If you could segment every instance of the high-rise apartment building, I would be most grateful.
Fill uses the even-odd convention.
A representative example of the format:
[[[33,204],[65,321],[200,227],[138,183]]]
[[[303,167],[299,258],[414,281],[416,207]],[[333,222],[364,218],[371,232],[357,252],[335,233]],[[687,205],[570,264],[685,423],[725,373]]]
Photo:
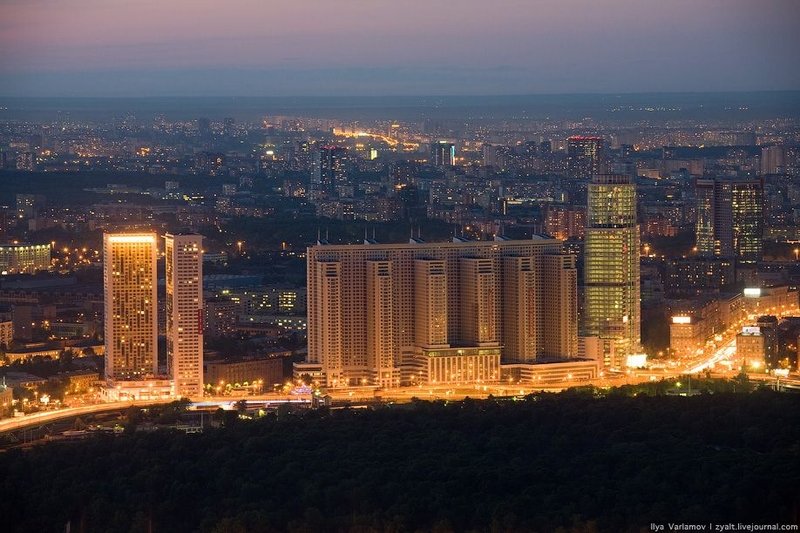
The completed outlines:
[[[549,205],[544,212],[544,229],[546,233],[560,240],[566,240],[570,238],[583,238],[585,233],[586,217],[586,208],[581,206],[561,205]]]
[[[103,253],[105,306],[104,310],[105,374],[108,380],[140,380],[157,375],[158,370],[157,351],[157,306],[156,271],[157,249],[156,235],[152,233],[104,234]]]
[[[695,243],[698,255],[708,257],[719,254],[715,231],[715,179],[698,178],[695,182],[696,216],[696,224],[695,228],[696,236]]]
[[[442,167],[453,166],[455,163],[455,144],[444,141],[440,141],[431,144],[431,164],[437,167]]]
[[[728,257],[734,256],[739,263],[754,263],[761,260],[763,251],[764,207],[764,184],[762,179],[738,179],[729,181],[729,187],[724,188],[726,195],[723,209],[719,211],[719,218],[716,225],[718,234],[722,243],[722,255]],[[726,200],[729,189],[730,201]],[[731,224],[728,224],[728,216]]]
[[[545,356],[556,357],[560,354],[569,354],[574,357],[578,352],[578,304],[574,289],[577,285],[576,257],[569,254],[543,256],[543,277],[547,282],[542,288],[543,296],[546,301],[555,301],[562,302],[560,306],[548,308],[542,319],[542,332],[543,340],[542,344]]]
[[[624,365],[626,356],[635,352],[640,346],[640,295],[639,232],[637,222],[636,195],[635,183],[631,177],[626,175],[598,175],[593,177],[588,187],[588,202],[584,257],[584,335],[599,338],[603,341],[603,359],[606,367],[619,367]]]
[[[338,196],[338,192],[337,188],[349,184],[347,164],[348,166],[348,153],[347,148],[330,145],[320,147],[313,153],[311,187],[316,195],[329,197]]]
[[[761,259],[763,247],[763,226],[764,188],[762,179],[738,178],[721,178],[696,180],[695,188],[697,205],[696,244],[699,256],[718,256],[733,259],[738,263],[755,263]]]
[[[203,329],[202,242],[202,235],[185,235],[167,234],[165,238],[166,292],[166,329],[168,374],[174,383],[175,395],[192,398],[201,397],[203,392]]]
[[[307,249],[309,365],[318,365],[323,381],[330,387],[369,384],[387,387],[416,383],[432,384],[499,381],[501,362],[534,363],[542,360],[577,358],[577,307],[575,257],[561,253],[561,243],[555,239],[539,238],[528,240],[463,241],[443,243],[425,243],[415,238],[408,244],[316,245]]]
[[[762,147],[761,152],[760,169],[762,175],[777,174],[786,171],[786,150],[784,146],[780,145],[770,145]]]
[[[591,178],[591,177],[604,171],[605,165],[605,158],[604,141],[602,137],[588,136],[572,136],[567,139],[567,168],[569,177],[576,180],[582,180]]]

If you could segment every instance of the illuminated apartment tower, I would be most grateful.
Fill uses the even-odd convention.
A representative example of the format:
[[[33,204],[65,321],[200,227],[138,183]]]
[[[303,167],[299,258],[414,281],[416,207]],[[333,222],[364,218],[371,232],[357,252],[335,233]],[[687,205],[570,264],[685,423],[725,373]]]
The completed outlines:
[[[540,291],[539,278],[539,271],[535,257],[514,256],[503,258],[503,297],[502,313],[504,350],[508,360],[523,363],[534,363],[541,355],[541,330],[539,326],[541,311],[537,295]]]
[[[759,179],[735,179],[725,181],[723,189],[724,199],[717,224],[719,238],[722,244],[723,256],[729,257],[734,256],[738,263],[754,263],[761,260],[763,248],[763,232],[764,222],[763,218],[764,194],[763,180]]]
[[[367,270],[367,364],[373,371],[372,381],[380,386],[391,386],[398,378],[395,371],[394,349],[393,292],[392,262],[379,260],[366,262]]]
[[[157,317],[156,268],[157,250],[156,235],[152,233],[138,234],[104,234],[103,260],[104,264],[104,303],[105,375],[108,380],[140,380],[157,374]]]
[[[720,254],[718,248],[715,236],[715,225],[714,221],[715,213],[715,179],[710,179],[698,178],[695,182],[696,214],[696,238],[695,243],[698,255],[707,257]]]
[[[461,307],[461,329],[460,338],[469,345],[478,346],[499,346],[499,274],[496,270],[495,258],[478,258],[466,257],[460,259],[459,267],[461,279],[460,293]]]
[[[424,348],[449,348],[448,338],[447,294],[448,290],[447,285],[446,264],[444,260],[426,259],[416,259],[414,263],[414,289],[415,343]]]
[[[203,298],[202,275],[202,235],[179,235],[167,234],[165,238],[166,292],[166,329],[168,374],[173,381],[176,395],[180,397],[197,398],[203,395]]]
[[[635,182],[628,175],[596,175],[588,185],[588,203],[584,258],[585,306],[584,329],[587,336],[598,337],[603,340],[604,364],[611,367],[619,367],[625,364],[625,357],[639,349],[640,341],[640,289],[639,234],[637,223]]]
[[[568,174],[570,178],[578,180],[588,179],[595,175],[604,171],[605,162],[604,145],[604,141],[602,137],[587,136],[572,136],[567,139],[567,162]]]
[[[562,359],[577,356],[577,337],[575,257],[561,253],[561,241],[539,237],[529,240],[464,241],[428,244],[416,239],[407,244],[319,245],[308,248],[308,369],[331,387],[369,384],[387,387],[421,382],[438,383],[492,382],[500,379],[500,361],[531,363],[544,359]]]
[[[578,356],[578,308],[575,290],[577,283],[576,257],[569,254],[543,256],[543,264],[542,273],[547,282],[542,288],[543,295],[542,304],[542,355],[547,358],[562,357],[570,358]]]
[[[344,304],[342,297],[342,264],[338,261],[328,261],[322,260],[315,265],[315,270],[308,269],[309,285],[309,292],[313,291],[313,308],[309,308],[308,313],[309,324],[314,319],[315,327],[313,333],[309,333],[309,344],[313,343],[316,351],[314,362],[323,360],[328,384],[334,387],[345,384],[344,371],[345,359],[344,355],[343,338],[345,334],[343,318]],[[363,353],[364,367],[366,367],[366,353]],[[361,375],[361,379],[366,379],[367,375]],[[314,341],[310,338],[313,334]],[[366,328],[362,329],[366,334]]]

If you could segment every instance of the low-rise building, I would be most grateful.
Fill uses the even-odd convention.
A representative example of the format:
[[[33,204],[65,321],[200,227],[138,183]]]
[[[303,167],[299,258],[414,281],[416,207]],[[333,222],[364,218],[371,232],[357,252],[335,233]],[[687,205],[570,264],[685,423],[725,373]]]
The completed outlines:
[[[246,358],[230,360],[206,361],[204,365],[204,375],[206,384],[216,387],[223,387],[227,385],[238,387],[250,385],[260,380],[264,390],[271,390],[274,385],[283,382],[283,365],[284,357],[261,357],[259,358]]]
[[[105,382],[105,386],[101,388],[103,398],[108,401],[149,400],[160,400],[174,398],[174,393],[172,381],[165,377],[161,376],[145,380],[116,380],[110,379]]]
[[[766,336],[762,334],[760,326],[746,326],[742,330],[736,337],[736,344],[737,356],[740,360],[743,368],[748,371],[759,370],[765,368],[765,358],[767,347],[767,341]]]
[[[36,344],[17,349],[7,351],[5,355],[9,365],[19,361],[21,362],[29,360],[35,357],[44,357],[53,359],[57,359],[61,352],[61,348],[51,346],[50,344]]]
[[[501,382],[518,383],[530,385],[568,383],[580,381],[586,381],[598,378],[601,370],[600,366],[601,360],[597,359],[581,359],[577,358],[569,360],[557,359],[549,361],[545,360],[532,364],[501,364]]]
[[[78,394],[90,391],[100,380],[99,372],[86,371],[82,370],[67,372],[58,374],[50,378],[51,381],[64,383],[66,394]]]
[[[722,332],[728,326],[723,320],[720,299],[704,299],[682,302],[674,307],[670,325],[670,348],[673,354],[679,357],[692,356],[703,350],[707,343],[713,336]]]
[[[34,273],[38,271],[49,269],[51,264],[51,248],[50,244],[10,244],[0,246],[0,273],[4,274],[23,273]]]

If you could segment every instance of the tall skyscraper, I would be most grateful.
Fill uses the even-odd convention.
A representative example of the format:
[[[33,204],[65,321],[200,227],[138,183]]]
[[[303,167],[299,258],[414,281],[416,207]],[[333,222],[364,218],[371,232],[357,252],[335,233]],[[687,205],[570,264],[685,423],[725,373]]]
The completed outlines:
[[[698,255],[708,257],[715,255],[719,255],[715,231],[715,179],[698,178],[695,182],[696,216],[696,245]]]
[[[181,397],[197,398],[203,394],[203,307],[202,266],[202,235],[184,235],[166,234],[165,239],[166,273],[166,329],[168,374],[174,383],[175,394]]]
[[[313,154],[311,188],[318,195],[330,197],[338,196],[337,187],[349,184],[347,172],[348,154],[347,148],[330,145],[319,147]]]
[[[770,145],[762,147],[761,152],[760,170],[762,175],[775,174],[786,171],[786,150],[784,146],[780,145]]]
[[[156,270],[157,250],[156,235],[152,233],[132,234],[104,234],[103,256],[104,268],[104,288],[105,306],[104,311],[105,371],[108,380],[139,380],[156,375],[158,370],[157,351],[157,307]]]
[[[542,288],[543,298],[547,301],[561,302],[561,305],[548,307],[542,318],[542,344],[545,356],[553,357],[559,354],[569,354],[574,357],[578,352],[578,303],[575,291],[577,286],[577,272],[575,256],[570,254],[554,254],[543,256],[543,277],[546,283]]]
[[[584,309],[584,333],[588,336],[598,337],[603,341],[604,365],[610,367],[620,367],[624,365],[626,356],[638,350],[640,343],[640,267],[639,232],[637,224],[636,193],[634,180],[628,175],[596,175],[588,186],[587,224],[585,234],[584,263],[585,298]]]
[[[755,263],[761,259],[763,247],[763,219],[764,193],[763,180],[747,178],[717,178],[713,179],[698,179],[695,184],[697,207],[696,244],[699,256],[719,256],[736,260],[737,263]]]
[[[577,357],[577,307],[575,257],[561,253],[561,243],[555,239],[539,238],[530,240],[462,241],[447,243],[424,243],[415,238],[409,244],[319,245],[307,249],[309,363],[320,366],[322,378],[329,387],[370,384],[386,387],[422,382],[441,384],[500,380],[500,362],[526,363]]]
[[[572,136],[567,139],[567,164],[568,174],[572,179],[579,180],[589,179],[593,176],[603,172],[605,168],[605,158],[604,141],[602,137],[586,136]]]
[[[455,163],[455,144],[444,141],[439,141],[431,144],[431,164],[437,167],[442,167],[453,166]]]
[[[730,202],[725,198],[723,205],[725,209],[719,213],[721,217],[728,218],[728,204],[730,208],[730,226],[726,221],[720,220],[718,224],[720,239],[724,244],[723,248],[723,255],[727,257],[734,256],[739,263],[754,263],[761,260],[763,251],[764,205],[764,185],[762,179],[737,179],[730,181]],[[728,188],[724,188],[727,195]]]

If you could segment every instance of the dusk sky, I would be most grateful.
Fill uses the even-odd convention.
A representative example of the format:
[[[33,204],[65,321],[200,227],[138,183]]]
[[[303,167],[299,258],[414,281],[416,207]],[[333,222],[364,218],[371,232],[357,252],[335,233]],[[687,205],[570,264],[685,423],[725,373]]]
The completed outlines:
[[[800,2],[794,0],[305,0],[0,0],[0,96],[215,96],[496,94],[765,90],[800,89],[800,69],[796,54],[800,49]]]

